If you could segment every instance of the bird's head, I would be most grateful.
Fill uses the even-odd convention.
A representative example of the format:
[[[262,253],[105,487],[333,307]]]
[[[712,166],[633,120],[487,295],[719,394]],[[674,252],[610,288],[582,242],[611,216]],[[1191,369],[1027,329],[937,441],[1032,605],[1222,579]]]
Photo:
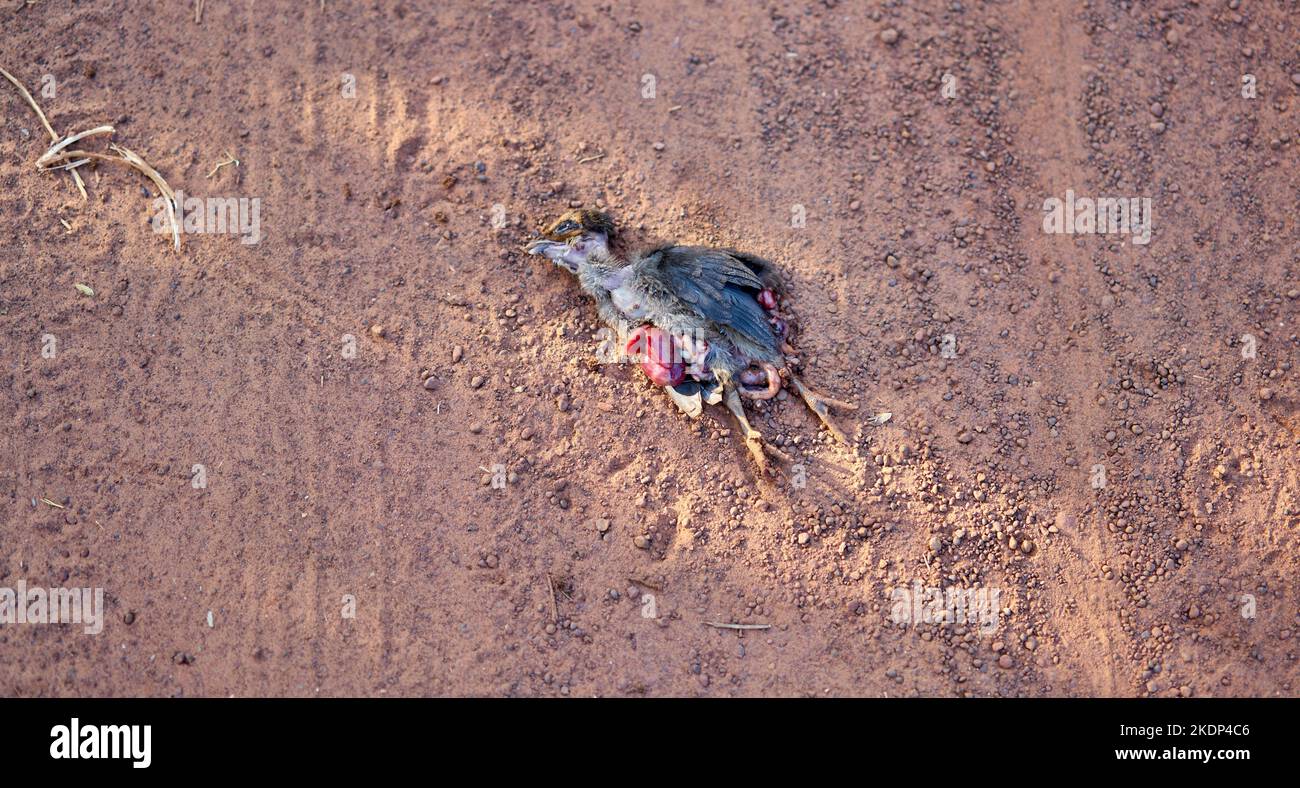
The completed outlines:
[[[590,209],[580,209],[566,212],[542,232],[542,237],[531,242],[524,248],[528,253],[543,255],[573,273],[577,273],[580,267],[594,258],[596,262],[605,262],[609,256],[609,245],[614,235],[614,225],[609,216],[602,212]]]

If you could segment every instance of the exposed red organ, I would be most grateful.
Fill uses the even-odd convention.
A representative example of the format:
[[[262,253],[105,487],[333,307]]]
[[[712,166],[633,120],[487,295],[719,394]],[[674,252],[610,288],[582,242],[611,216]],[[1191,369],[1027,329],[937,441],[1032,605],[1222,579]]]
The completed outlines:
[[[672,337],[658,328],[650,325],[642,325],[637,328],[628,339],[626,350],[629,355],[641,355],[643,359],[640,365],[643,372],[651,381],[660,386],[676,386],[683,381],[685,374],[685,366],[682,359],[682,355]]]

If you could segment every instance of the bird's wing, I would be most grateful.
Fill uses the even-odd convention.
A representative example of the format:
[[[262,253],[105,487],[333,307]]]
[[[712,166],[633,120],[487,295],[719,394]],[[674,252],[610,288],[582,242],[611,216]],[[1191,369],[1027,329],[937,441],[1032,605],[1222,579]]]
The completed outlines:
[[[763,283],[764,287],[779,290],[779,279],[774,265],[769,261],[758,256],[728,248],[722,251],[740,261],[756,275]]]
[[[730,327],[761,347],[775,350],[777,343],[765,312],[755,297],[766,285],[745,262],[725,251],[700,247],[669,246],[658,249],[646,256],[646,263],[654,264],[655,257],[664,282],[675,295],[695,309],[701,316],[721,326]]]

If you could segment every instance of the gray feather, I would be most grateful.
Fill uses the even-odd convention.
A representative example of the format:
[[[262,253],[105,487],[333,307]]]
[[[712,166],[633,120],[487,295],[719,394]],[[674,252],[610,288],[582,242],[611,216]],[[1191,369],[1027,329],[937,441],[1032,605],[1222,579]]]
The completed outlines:
[[[759,274],[768,272],[766,262],[760,258],[740,259],[727,251],[700,247],[669,246],[654,250],[643,259],[647,265],[657,265],[665,285],[700,316],[714,323],[721,329],[730,329],[774,356],[778,354],[778,344],[763,308],[755,298],[765,285]]]

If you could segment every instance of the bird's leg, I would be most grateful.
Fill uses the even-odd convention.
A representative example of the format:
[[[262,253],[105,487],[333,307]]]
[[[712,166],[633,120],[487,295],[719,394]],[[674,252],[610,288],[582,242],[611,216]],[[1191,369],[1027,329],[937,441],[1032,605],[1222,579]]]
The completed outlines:
[[[830,431],[841,443],[849,444],[848,437],[829,419],[829,409],[834,408],[852,411],[858,410],[856,405],[831,398],[810,390],[796,375],[791,374],[790,379],[796,389],[810,409],[814,412]]]
[[[738,423],[747,447],[762,472],[767,470],[765,451],[783,461],[788,461],[789,457],[775,447],[763,441],[761,434],[750,426],[744,412],[743,405],[737,390],[734,386],[728,386],[724,395],[723,403],[731,412]]]
[[[761,434],[750,426],[745,415],[739,395],[734,387],[727,387],[724,397],[724,404],[731,412],[737,421],[746,445],[758,466],[761,472],[767,470],[766,458],[763,453]]]

